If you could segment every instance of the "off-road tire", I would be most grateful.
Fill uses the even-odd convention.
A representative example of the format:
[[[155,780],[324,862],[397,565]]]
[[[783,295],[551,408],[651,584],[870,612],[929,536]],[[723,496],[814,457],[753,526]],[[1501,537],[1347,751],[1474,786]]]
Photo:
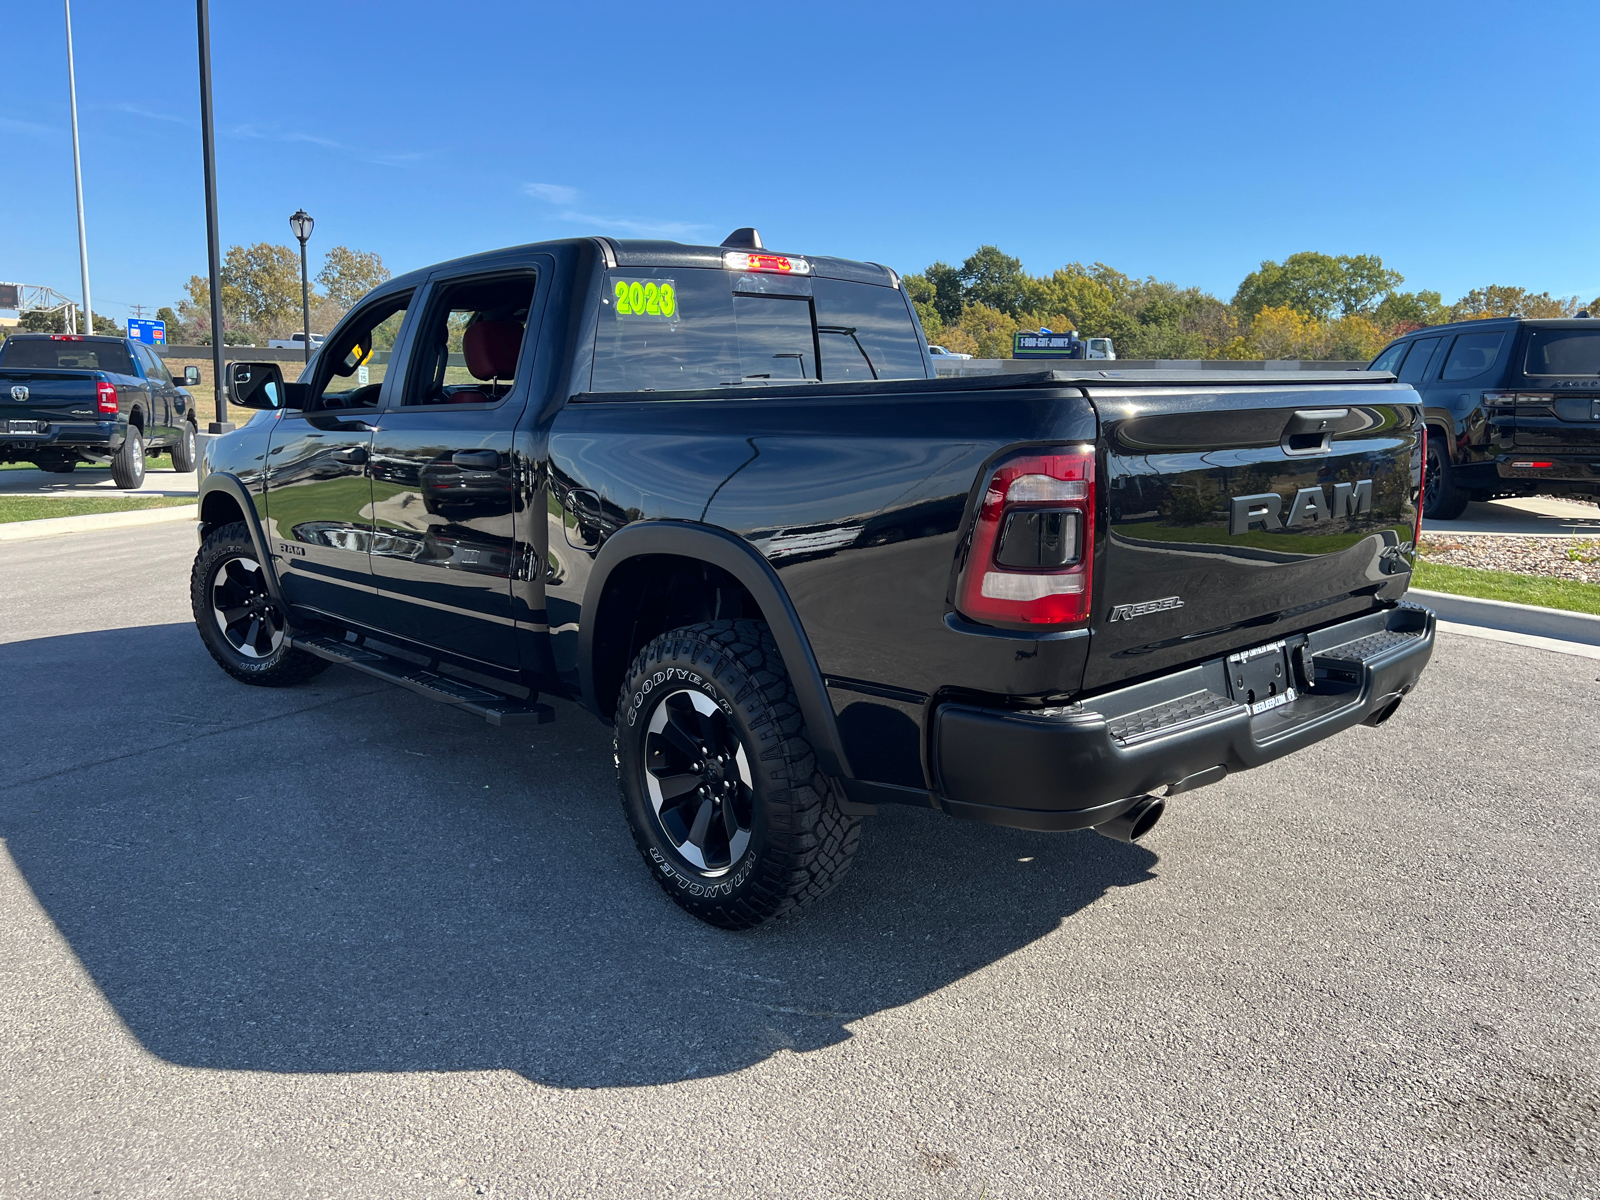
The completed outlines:
[[[112,459],[111,466],[113,480],[117,487],[126,490],[135,490],[142,487],[145,477],[145,453],[142,433],[137,427],[130,425],[123,441]]]
[[[637,846],[651,874],[676,903],[705,922],[726,929],[747,929],[792,913],[829,893],[844,877],[858,844],[859,822],[841,812],[829,781],[819,772],[791,682],[770,631],[763,622],[722,620],[683,627],[659,636],[645,647],[628,671],[616,712],[614,744],[623,806]],[[684,857],[667,828],[665,803],[658,811],[649,789],[647,755],[667,753],[649,729],[660,708],[694,702],[691,692],[709,699],[716,711],[708,717],[726,737],[736,738],[748,773],[748,843],[734,856],[735,835],[727,836],[727,864],[706,870]],[[711,862],[697,846],[688,849]]]
[[[283,636],[273,645],[270,634],[260,642],[260,649],[243,650],[230,640],[218,618],[216,604],[219,577],[233,563],[240,564],[239,576],[247,577],[260,571],[261,564],[245,523],[237,522],[216,529],[205,538],[194,560],[191,575],[191,605],[197,628],[205,647],[225,672],[242,682],[258,686],[279,687],[297,685],[323,672],[331,663],[289,645],[285,616],[265,592],[264,577],[248,596],[239,597],[245,605],[254,608],[257,621],[276,621]],[[256,572],[249,571],[245,564],[256,565]]]
[[[184,420],[178,440],[170,449],[174,469],[179,472],[191,472],[195,470],[197,459],[197,435],[195,427],[191,422]]]
[[[1426,471],[1423,502],[1425,518],[1431,520],[1452,520],[1462,516],[1473,494],[1455,482],[1455,473],[1449,459],[1448,442],[1445,434],[1436,427],[1428,426],[1425,439]]]

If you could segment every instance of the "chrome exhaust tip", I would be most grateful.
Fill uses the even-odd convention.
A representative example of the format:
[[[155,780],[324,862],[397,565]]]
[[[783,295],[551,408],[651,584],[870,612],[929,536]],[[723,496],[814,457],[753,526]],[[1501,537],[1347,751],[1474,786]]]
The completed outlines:
[[[1113,819],[1093,827],[1094,831],[1112,839],[1126,843],[1136,842],[1151,831],[1164,813],[1166,803],[1163,798],[1144,794],[1122,813]]]

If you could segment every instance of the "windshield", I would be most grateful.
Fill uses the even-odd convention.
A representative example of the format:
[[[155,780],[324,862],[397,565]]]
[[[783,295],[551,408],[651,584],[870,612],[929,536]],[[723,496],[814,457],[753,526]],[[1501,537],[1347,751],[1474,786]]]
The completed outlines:
[[[60,340],[11,337],[0,348],[0,366],[14,368],[96,370],[131,376],[135,374],[131,356],[125,344],[114,340]]]
[[[1528,342],[1524,370],[1530,376],[1587,375],[1600,374],[1600,326],[1593,329],[1533,329]]]

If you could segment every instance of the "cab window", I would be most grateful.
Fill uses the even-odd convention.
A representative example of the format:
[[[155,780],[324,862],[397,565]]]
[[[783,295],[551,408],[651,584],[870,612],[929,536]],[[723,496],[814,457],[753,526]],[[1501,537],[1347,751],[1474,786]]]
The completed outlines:
[[[1399,373],[1399,382],[1414,383],[1422,382],[1427,367],[1434,350],[1442,339],[1436,337],[1416,340],[1413,344]]]
[[[1462,334],[1455,338],[1442,370],[1441,379],[1445,381],[1455,381],[1473,378],[1486,372],[1495,364],[1506,338],[1506,332]]]
[[[818,277],[813,283],[822,366],[821,379],[832,382],[883,379],[927,378],[927,368],[903,292],[892,287]]]
[[[383,384],[411,295],[407,293],[381,301],[360,313],[329,337],[317,354],[312,410],[375,408],[379,404]]]
[[[440,284],[414,339],[413,370],[401,403],[407,406],[496,404],[510,394],[517,379],[525,374],[521,360],[528,318],[535,292],[535,276],[525,272],[509,276],[481,277]]]

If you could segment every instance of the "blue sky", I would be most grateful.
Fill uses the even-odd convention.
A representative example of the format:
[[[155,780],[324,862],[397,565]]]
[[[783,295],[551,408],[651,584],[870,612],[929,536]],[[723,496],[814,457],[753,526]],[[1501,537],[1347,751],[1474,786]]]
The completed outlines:
[[[212,0],[222,242],[291,241],[286,217],[302,205],[318,219],[311,251],[341,243],[379,252],[395,272],[490,247],[588,233],[718,241],[735,226],[754,223],[776,249],[871,259],[911,271],[993,241],[1040,273],[1075,259],[1201,286],[1225,298],[1259,261],[1303,250],[1372,254],[1450,301],[1471,287],[1500,282],[1591,298],[1600,292],[1593,217],[1600,167],[1593,70],[1600,5],[1483,3],[914,5],[815,2],[771,5],[346,2],[291,5]],[[74,15],[90,256],[97,311],[123,320],[129,303],[172,304],[205,260],[193,4],[172,0],[77,0]],[[9,5],[0,28],[8,85],[0,110],[0,279],[79,292],[61,5],[41,0]]]

